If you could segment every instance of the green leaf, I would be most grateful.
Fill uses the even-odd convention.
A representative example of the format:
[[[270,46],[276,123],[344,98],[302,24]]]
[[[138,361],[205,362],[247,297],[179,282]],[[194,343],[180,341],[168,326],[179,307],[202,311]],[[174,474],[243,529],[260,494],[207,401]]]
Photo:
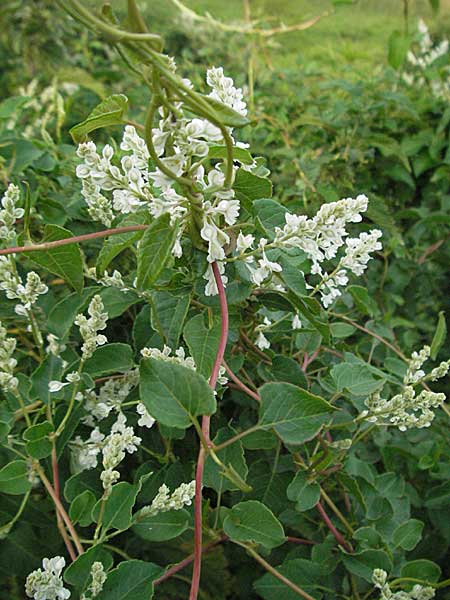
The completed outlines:
[[[208,455],[205,462],[204,473],[204,486],[213,488],[219,494],[225,491],[234,491],[241,488],[226,477],[221,467],[215,463],[213,459]],[[217,456],[225,466],[231,466],[241,479],[245,481],[248,473],[248,469],[245,459],[242,443],[238,441],[216,452]],[[222,428],[217,433],[213,441],[216,446],[234,436],[236,432],[230,428]]]
[[[86,361],[84,371],[93,377],[98,377],[114,373],[124,373],[130,370],[134,364],[132,348],[128,345],[123,343],[111,343],[97,348],[94,352],[91,358]]]
[[[407,53],[409,49],[410,43],[410,37],[397,30],[396,30],[391,33],[388,44],[388,59],[390,66],[397,70],[401,68],[406,58]]]
[[[401,570],[401,578],[412,578],[421,580],[430,583],[434,583],[438,582],[441,576],[441,569],[438,564],[426,559],[420,559],[411,561],[404,565]]]
[[[343,554],[342,559],[345,566],[350,572],[362,578],[371,583],[373,570],[377,568],[382,569],[389,573],[393,567],[392,562],[387,553],[381,550],[368,549],[361,552],[350,555],[351,554]]]
[[[112,235],[105,240],[96,261],[96,270],[98,276],[103,276],[104,272],[113,259],[124,250],[129,247],[142,238],[144,231],[131,232]],[[115,225],[118,227],[123,227],[146,224],[148,221],[148,213],[145,211],[140,211],[125,216],[120,222]]]
[[[78,244],[69,244],[45,250],[28,253],[29,258],[38,265],[64,279],[79,293],[82,291],[84,282],[83,269],[83,258]],[[74,236],[71,231],[59,226],[50,224],[45,226],[44,231],[44,236],[40,243],[46,243],[69,238]]]
[[[424,526],[423,522],[416,519],[411,519],[399,525],[393,532],[393,542],[396,547],[400,547],[405,550],[410,551],[415,548],[421,539]]]
[[[29,427],[24,431],[23,436],[24,440],[26,440],[26,448],[29,455],[38,460],[50,456],[52,449],[52,444],[48,435],[54,431],[53,425],[47,421],[43,422]]]
[[[19,495],[24,494],[31,489],[32,484],[28,479],[28,472],[27,463],[22,460],[15,460],[4,466],[0,471],[0,491],[6,494]]]
[[[140,375],[140,397],[150,414],[159,422],[170,427],[187,428],[201,415],[212,415],[216,410],[216,401],[213,393],[206,380],[199,374],[185,366],[150,358],[141,360]]]
[[[109,573],[102,591],[96,598],[96,600],[150,600],[153,596],[153,580],[164,572],[159,566],[152,563],[136,560],[122,561],[117,567]]]
[[[250,123],[249,119],[223,103],[209,96],[198,94],[201,98],[209,104],[215,114],[216,120],[228,127],[242,127],[247,125]],[[195,112],[194,108],[191,109]]]
[[[438,322],[434,336],[432,341],[430,355],[433,361],[435,360],[446,338],[447,334],[447,327],[446,322],[445,315],[444,311],[440,311],[439,314]]]
[[[64,488],[64,498],[70,503],[81,493],[86,490],[91,491],[97,498],[102,492],[102,486],[98,474],[95,470],[85,470],[70,477],[66,482]]]
[[[136,497],[140,489],[140,484],[132,485],[126,482],[121,482],[113,485],[111,493],[107,499],[105,504],[102,525],[105,532],[112,528],[117,529],[126,529],[130,527],[132,522],[132,509],[136,501]],[[99,500],[93,510],[93,519],[98,522],[102,500]]]
[[[243,169],[239,169],[236,174],[235,179],[233,184],[233,188],[238,198],[251,202],[259,199],[272,197],[272,185],[269,179],[257,176]]]
[[[253,500],[243,502],[239,503],[232,507],[225,518],[223,525],[225,534],[235,541],[246,542],[252,542],[260,544],[269,549],[279,546],[285,541],[285,535],[282,525],[269,509],[263,503]]]
[[[219,321],[214,322],[211,327],[206,327],[204,316],[200,314],[190,319],[186,324],[183,332],[183,336],[188,346],[191,355],[194,359],[197,371],[207,379],[211,374],[220,342],[221,332],[221,326]]]
[[[145,232],[140,241],[137,254],[137,278],[136,285],[138,289],[148,290],[156,280],[171,256],[171,251],[175,242],[177,231],[176,227],[170,227],[170,214],[164,214],[153,221]]]
[[[65,337],[73,325],[76,316],[89,301],[94,294],[100,289],[96,286],[92,286],[84,289],[82,294],[73,293],[65,297],[53,306],[48,316],[48,325],[50,332],[61,338]]]
[[[257,219],[261,225],[264,231],[270,233],[274,232],[275,227],[283,227],[285,223],[285,214],[288,213],[287,209],[278,202],[269,198],[262,198],[254,202],[253,207],[254,212]]]
[[[152,293],[153,303],[151,315],[152,326],[155,331],[161,332],[168,346],[172,348],[178,347],[183,325],[187,315],[190,303],[190,294],[188,290],[179,297],[168,292],[158,292]]]
[[[80,592],[85,589],[91,581],[91,576],[90,571],[93,563],[98,561],[103,564],[105,571],[109,570],[113,564],[113,560],[110,554],[99,544],[90,548],[82,554],[72,563],[68,565],[64,572],[63,577],[65,582],[75,587]]]
[[[351,294],[355,304],[359,311],[372,317],[379,312],[378,307],[375,301],[369,293],[367,289],[361,286],[355,285],[347,287],[347,291]]]
[[[352,537],[363,545],[370,549],[378,549],[383,543],[383,539],[379,532],[373,527],[366,526],[360,528],[355,531]]]
[[[147,516],[143,518],[138,518],[132,529],[139,537],[145,540],[155,542],[161,542],[170,540],[179,536],[188,528],[190,516],[186,510],[173,510],[159,513],[154,516]]]
[[[233,149],[233,158],[239,162],[249,165],[253,164],[253,158],[249,151],[245,149],[234,146]],[[227,159],[227,150],[226,146],[209,146],[208,158],[213,159]]]
[[[0,119],[9,119],[14,113],[22,108],[30,99],[28,96],[12,96],[4,100],[0,104]]]
[[[288,499],[296,503],[296,509],[300,511],[306,511],[314,507],[320,499],[320,486],[315,482],[310,482],[306,473],[302,472],[298,472],[287,488],[287,495]]]
[[[30,400],[34,400],[38,399],[47,404],[48,404],[51,398],[51,394],[49,391],[49,381],[59,381],[62,375],[63,369],[61,358],[50,353],[39,366],[31,375],[31,381]]]
[[[363,496],[360,489],[357,479],[351,476],[344,471],[340,471],[340,472],[336,474],[338,480],[343,486],[356,500],[364,511],[367,511],[367,507]]]
[[[316,562],[303,559],[286,560],[283,564],[276,567],[277,571],[306,592],[310,594],[316,600],[322,599],[322,594],[315,588],[324,584],[324,576],[322,566]],[[298,594],[289,588],[281,581],[269,573],[267,573],[255,581],[254,587],[259,596],[265,600],[298,600]]]
[[[267,383],[259,389],[262,401],[260,409],[260,425],[265,429],[274,428],[283,441],[290,444],[301,444],[313,438],[318,432],[329,417],[328,413],[336,409],[322,398],[289,383]]]
[[[368,367],[364,365],[345,362],[334,366],[331,370],[331,375],[338,391],[348,390],[352,394],[356,396],[367,396],[379,389],[383,386],[385,381],[382,379],[375,379]]]
[[[278,382],[286,382],[304,388],[307,386],[307,380],[303,371],[295,360],[289,357],[278,355],[272,358],[272,365],[269,371],[272,376],[271,380]]]
[[[128,107],[128,98],[122,94],[115,94],[108,97],[95,107],[86,120],[76,125],[70,129],[70,133],[75,143],[79,143],[85,141],[89,133],[100,128],[123,124],[126,111]]]
[[[92,492],[88,490],[85,490],[75,497],[70,506],[69,513],[70,518],[74,525],[78,523],[83,527],[89,526],[93,522],[92,515],[92,510],[96,502],[96,498]]]
[[[330,330],[333,337],[337,339],[344,339],[352,335],[356,332],[356,328],[351,325],[347,323],[334,323],[330,325]]]

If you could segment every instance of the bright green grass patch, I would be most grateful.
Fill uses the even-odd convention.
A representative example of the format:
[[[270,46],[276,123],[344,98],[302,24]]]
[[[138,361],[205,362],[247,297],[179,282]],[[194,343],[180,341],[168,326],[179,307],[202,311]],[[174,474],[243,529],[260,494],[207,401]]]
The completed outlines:
[[[287,68],[306,63],[316,63],[322,68],[330,68],[335,74],[350,65],[363,73],[386,61],[388,39],[393,30],[404,28],[403,3],[399,0],[360,0],[355,5],[333,8],[330,0],[251,0],[253,18],[275,24],[282,22],[289,25],[309,19],[326,11],[330,13],[308,30],[280,35],[272,39],[267,49],[275,68]],[[201,14],[210,13],[214,18],[228,22],[242,22],[244,17],[242,0],[229,0],[225,2],[217,0],[186,0],[185,5]],[[418,17],[424,17],[432,31],[443,31],[450,26],[450,0],[442,0],[441,13],[437,19],[433,16],[427,0],[418,0],[410,3],[410,28],[414,31]],[[149,7],[150,13],[155,9]]]

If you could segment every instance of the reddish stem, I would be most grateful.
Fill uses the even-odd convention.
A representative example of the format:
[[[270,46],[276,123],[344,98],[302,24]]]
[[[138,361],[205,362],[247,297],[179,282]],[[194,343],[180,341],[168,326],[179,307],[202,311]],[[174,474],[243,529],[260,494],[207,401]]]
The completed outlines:
[[[77,556],[71,541],[68,535],[63,522],[60,514],[58,510],[56,512],[58,528],[60,532],[69,554],[72,562],[76,560]],[[59,473],[57,457],[55,446],[53,446],[52,453],[52,463],[53,481],[53,485],[56,497],[60,500],[60,488]]]
[[[316,349],[309,358],[307,353],[305,353],[303,362],[302,366],[302,370],[306,373],[308,367],[310,363],[312,363],[317,357],[320,351],[320,349]]]
[[[287,538],[286,538],[288,542],[294,543],[302,545],[314,545],[318,543],[318,542],[313,541],[305,539],[292,536],[287,536]]]
[[[319,500],[316,506],[319,513],[322,519],[339,544],[348,552],[352,552],[351,548],[344,538],[342,534],[338,531],[331,521],[323,506]]]
[[[164,574],[157,579],[153,581],[153,585],[157,585],[168,579],[172,576],[178,572],[183,569],[194,561],[195,556],[196,555],[192,554],[187,557],[167,570]],[[217,540],[211,542],[202,548],[202,554],[205,554],[224,541],[225,541],[229,538],[227,536],[223,536]]]
[[[224,360],[222,363],[225,368],[227,373],[235,384],[239,388],[247,394],[258,402],[262,402],[260,396],[243,383],[233,372]]]
[[[0,255],[4,255],[39,251],[48,250],[52,248],[76,243],[93,239],[105,237],[112,235],[148,229],[146,225],[133,225],[135,226],[130,226],[108,229],[97,232],[67,238],[39,244],[32,244],[25,246],[10,247],[4,249],[0,249]]]
[[[201,569],[202,547],[202,485],[205,456],[205,448],[201,445],[197,461],[194,509],[194,561],[193,570],[189,600],[197,600],[199,589]],[[211,389],[215,389],[220,367],[223,361],[228,335],[228,309],[225,291],[217,263],[215,262],[211,264],[219,296],[221,315],[221,335],[218,349],[209,382]],[[202,421],[202,432],[207,444],[210,444],[210,416],[203,416]]]

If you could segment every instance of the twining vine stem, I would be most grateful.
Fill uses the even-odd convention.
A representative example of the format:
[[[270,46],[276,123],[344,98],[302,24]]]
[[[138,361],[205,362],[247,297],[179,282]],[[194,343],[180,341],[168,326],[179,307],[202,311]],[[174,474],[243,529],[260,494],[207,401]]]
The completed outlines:
[[[189,600],[197,600],[199,588],[201,570],[202,548],[202,483],[206,449],[201,443],[197,462],[194,510],[194,561],[190,595]],[[209,381],[210,388],[214,391],[215,389],[220,367],[223,361],[228,335],[228,309],[225,291],[217,262],[211,264],[218,292],[221,315],[221,332],[219,345]],[[210,445],[210,417],[205,415],[202,419],[202,432],[207,444]]]

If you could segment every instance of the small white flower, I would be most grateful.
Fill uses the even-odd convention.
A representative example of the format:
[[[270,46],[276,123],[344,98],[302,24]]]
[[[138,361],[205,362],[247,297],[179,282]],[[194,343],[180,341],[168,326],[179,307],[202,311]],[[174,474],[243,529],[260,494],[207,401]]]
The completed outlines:
[[[138,420],[138,425],[149,428],[149,429],[154,425],[155,419],[150,415],[145,406],[142,402],[139,402],[136,407],[137,413],[141,416]]]
[[[297,314],[293,316],[292,323],[292,328],[295,330],[300,330],[302,327],[302,322]]]
[[[238,252],[240,253],[244,253],[247,249],[251,249],[253,245],[255,237],[251,234],[245,235],[240,231],[237,238],[237,242],[236,247]]]
[[[63,388],[68,385],[70,385],[70,382],[66,382],[64,383],[59,381],[51,380],[48,385],[49,391],[51,393],[55,393],[59,391]]]
[[[265,336],[262,331],[260,331],[255,342],[256,345],[260,350],[264,350],[270,348],[270,344],[271,345],[269,341]]]

